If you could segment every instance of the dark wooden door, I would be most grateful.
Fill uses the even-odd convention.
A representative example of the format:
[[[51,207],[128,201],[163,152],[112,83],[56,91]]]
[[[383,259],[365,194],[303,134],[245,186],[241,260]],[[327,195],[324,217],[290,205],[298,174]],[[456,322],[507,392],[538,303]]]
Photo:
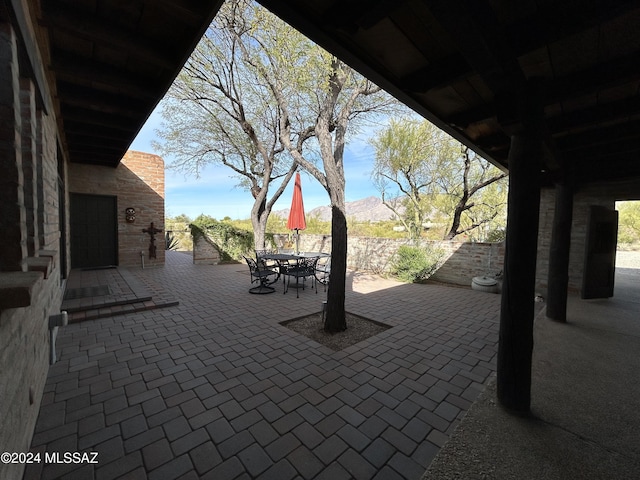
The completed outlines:
[[[593,298],[605,298],[612,297],[614,293],[615,263],[617,242],[618,214],[616,210],[598,206],[591,206],[588,218],[582,291],[582,298],[586,299]]]
[[[71,194],[70,216],[71,252],[71,262],[72,268],[78,268],[101,267],[117,265],[117,199],[113,196],[109,196],[78,194]]]

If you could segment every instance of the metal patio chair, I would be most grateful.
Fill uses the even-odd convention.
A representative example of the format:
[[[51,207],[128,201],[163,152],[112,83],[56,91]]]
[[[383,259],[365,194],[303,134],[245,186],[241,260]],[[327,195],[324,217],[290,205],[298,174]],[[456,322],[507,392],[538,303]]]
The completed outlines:
[[[249,292],[253,294],[265,294],[272,293],[276,290],[270,285],[277,281],[278,277],[278,271],[264,265],[262,262],[243,256],[250,269],[251,280],[251,284],[258,282],[258,286],[249,289]]]
[[[288,278],[285,293],[287,292],[291,283],[291,279],[292,277],[296,279],[295,287],[297,294],[297,298],[299,298],[299,288],[305,289],[305,283],[307,278],[311,278],[313,289],[313,283],[315,280],[315,266],[318,260],[318,257],[303,257],[298,259],[296,263],[291,263],[284,273]]]
[[[324,287],[324,291],[326,292],[326,288],[329,282],[329,278],[331,269],[331,256],[321,257],[318,261],[315,267],[314,273],[316,284],[316,292],[317,290],[317,283],[321,283]]]

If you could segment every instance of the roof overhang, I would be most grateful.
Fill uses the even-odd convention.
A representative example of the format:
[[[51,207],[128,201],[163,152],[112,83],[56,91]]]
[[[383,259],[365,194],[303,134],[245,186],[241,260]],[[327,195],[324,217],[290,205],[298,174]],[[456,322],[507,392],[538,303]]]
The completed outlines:
[[[541,92],[547,138],[544,170],[550,180],[569,175],[578,182],[617,181],[640,175],[640,2],[549,1],[467,0],[296,0],[259,0],[262,4],[443,129],[497,165],[507,168],[511,135],[518,126],[514,93],[526,82],[537,81]]]
[[[36,20],[49,47],[48,69],[52,77],[53,93],[61,131],[63,148],[72,162],[112,166],[116,166],[158,103],[163,97],[218,11],[222,1],[176,0],[42,0]]]
[[[508,155],[515,119],[512,93],[524,82],[535,80],[540,84],[548,142],[544,170],[550,180],[569,175],[578,182],[616,182],[640,177],[640,1],[611,2],[578,0],[573,2],[485,0],[260,0],[263,5],[405,103],[495,164],[508,170]],[[36,15],[50,48],[49,68],[66,151],[71,161],[115,166],[173,81],[221,5],[222,1],[176,0],[46,0]]]

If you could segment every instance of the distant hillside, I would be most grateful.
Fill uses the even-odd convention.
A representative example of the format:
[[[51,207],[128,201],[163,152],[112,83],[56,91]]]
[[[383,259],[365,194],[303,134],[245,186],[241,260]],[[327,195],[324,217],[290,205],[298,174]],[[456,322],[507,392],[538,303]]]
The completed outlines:
[[[372,196],[366,198],[346,203],[347,218],[353,218],[358,221],[369,221],[374,222],[394,219],[396,217],[391,210],[384,206],[381,199],[377,197]],[[331,210],[330,206],[321,206],[305,212],[308,217],[317,217],[322,221],[331,221]],[[289,213],[289,209],[274,211],[273,213],[283,218],[287,218]]]

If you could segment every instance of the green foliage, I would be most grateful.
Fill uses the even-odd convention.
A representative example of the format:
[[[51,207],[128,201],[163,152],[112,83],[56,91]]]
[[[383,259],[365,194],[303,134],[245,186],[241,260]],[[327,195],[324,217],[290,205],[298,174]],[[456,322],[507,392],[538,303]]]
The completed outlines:
[[[452,238],[459,234],[467,234],[481,226],[489,225],[485,230],[498,228],[506,223],[506,181],[502,179],[503,173],[426,120],[418,121],[412,118],[393,119],[371,142],[377,152],[372,178],[386,204],[399,218],[411,239],[424,238],[423,224],[436,221],[441,224],[444,216],[449,227],[443,236]],[[475,231],[474,236],[482,236]]]
[[[165,250],[177,250],[179,241],[178,240],[174,235],[173,232],[167,231],[165,235]]]
[[[367,221],[357,221],[352,218],[348,218],[348,229],[349,235],[364,237],[385,238],[391,238],[400,239],[406,236],[406,232],[397,232],[392,229],[396,226],[398,222],[391,220],[375,222]],[[302,233],[307,234],[330,235],[331,231],[331,222],[322,220],[316,216],[309,216],[307,219],[307,227]],[[286,227],[287,219],[273,214],[268,218],[266,238],[268,242],[272,239],[274,234],[278,234],[289,233]],[[233,220],[228,222],[238,229],[251,230],[251,222],[248,218],[241,220]],[[436,238],[442,238],[441,232]]]
[[[327,221],[323,221],[316,215],[311,216],[307,215],[306,218],[306,222],[307,228],[302,232],[306,234],[322,234],[326,235],[331,233],[331,222]],[[269,218],[267,225],[267,231],[274,233],[283,233],[288,232],[287,227],[287,219],[274,214],[272,214]]]
[[[363,237],[386,238],[393,238],[398,239],[406,237],[406,233],[401,231],[394,231],[393,228],[397,226],[397,222],[393,220],[375,222],[367,221],[356,221],[350,218],[348,221],[348,230],[350,235]]]
[[[503,242],[506,238],[506,228],[498,228],[488,231],[484,240],[486,242],[496,243]]]
[[[192,235],[194,240],[203,237],[208,241],[213,242],[220,252],[222,261],[240,261],[242,256],[253,250],[254,244],[254,239],[252,231],[237,228],[230,222],[220,222],[209,216],[205,215],[199,215],[190,225]]]
[[[640,244],[640,202],[636,201],[626,201],[624,202],[619,202],[615,205],[619,212],[619,222],[618,241],[623,244],[636,245]]]
[[[175,217],[167,216],[165,218],[165,232],[170,235],[172,241],[165,234],[165,248],[174,250],[191,251],[193,248],[193,243],[190,233],[189,224],[191,223],[191,219],[186,214],[181,214]]]
[[[418,283],[426,279],[434,273],[439,267],[444,254],[442,250],[429,247],[423,247],[403,245],[398,250],[392,262],[391,273],[399,279],[405,282]]]

